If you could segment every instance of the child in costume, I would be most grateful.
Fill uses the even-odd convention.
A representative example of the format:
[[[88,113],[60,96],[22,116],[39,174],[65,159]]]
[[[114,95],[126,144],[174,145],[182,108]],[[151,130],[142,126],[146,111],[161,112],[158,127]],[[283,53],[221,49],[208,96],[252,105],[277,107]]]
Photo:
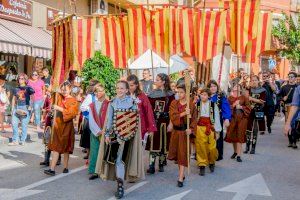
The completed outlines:
[[[197,112],[195,104],[191,101],[189,104],[189,108],[187,108],[186,93],[186,89],[184,84],[182,84],[177,86],[177,92],[179,99],[172,101],[169,112],[171,121],[173,125],[173,129],[170,142],[170,146],[169,150],[168,159],[177,162],[179,170],[179,176],[177,184],[178,187],[183,187],[184,175],[184,171],[185,167],[188,167],[188,163],[187,140],[187,135],[191,134],[193,129],[196,125],[197,116]],[[191,128],[187,129],[187,117],[190,117],[190,127]]]
[[[219,134],[222,129],[220,121],[219,109],[217,105],[208,99],[211,93],[209,89],[206,88],[201,91],[200,100],[197,104],[198,118],[197,127],[195,131],[196,139],[195,137],[196,153],[197,163],[200,168],[200,172],[199,175],[204,176],[205,174],[205,167],[208,166],[212,174],[215,168],[215,162],[218,157],[218,151],[216,147],[216,140],[219,136]]]

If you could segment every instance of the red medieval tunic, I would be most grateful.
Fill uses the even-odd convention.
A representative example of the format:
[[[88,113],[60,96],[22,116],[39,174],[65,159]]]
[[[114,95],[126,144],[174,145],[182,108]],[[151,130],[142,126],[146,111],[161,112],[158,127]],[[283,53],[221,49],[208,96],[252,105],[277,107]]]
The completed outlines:
[[[149,100],[145,93],[142,93],[138,95],[137,100],[139,112],[141,123],[141,129],[142,139],[144,139],[145,133],[150,132],[156,132],[157,130],[153,113],[153,110]]]
[[[185,112],[186,106],[187,105],[184,105],[180,104],[179,100],[175,100],[171,103],[170,107],[170,111],[169,112],[171,121],[173,124],[173,129],[170,142],[170,146],[169,150],[168,159],[171,160],[177,161],[178,164],[187,167],[188,164],[187,159],[187,136],[185,131],[187,127],[186,120],[188,119],[185,117],[180,117],[180,113],[181,113]],[[197,124],[197,111],[196,107],[192,101],[190,104],[190,111],[191,115],[190,124],[190,130],[194,130]]]
[[[170,120],[169,115],[169,108],[171,103],[175,98],[174,94],[168,91],[165,95],[156,97],[154,93],[163,93],[158,90],[155,90],[151,93],[150,93],[148,97],[150,102],[152,106],[152,110],[154,113],[154,115],[156,122],[157,131],[154,132],[153,137],[148,138],[148,140],[146,146],[146,150],[151,152],[167,154],[169,149],[169,144],[171,136],[171,132],[167,132],[167,128],[169,124]]]
[[[61,154],[65,153],[69,153],[72,154],[74,149],[75,135],[73,120],[76,116],[78,113],[78,103],[76,99],[72,97],[66,98],[59,94],[58,96],[57,105],[63,108],[64,112],[56,111],[56,116],[54,124],[54,129],[52,137],[52,142],[50,139],[50,142],[48,146],[51,151],[55,151]]]
[[[250,101],[251,107],[252,109],[248,119],[247,130],[249,132],[253,132],[254,124],[255,121],[259,122],[258,123],[258,130],[259,132],[263,132],[266,130],[266,126],[264,118],[263,120],[255,120],[255,111],[257,107],[259,107],[263,108],[263,105],[258,104]],[[261,88],[262,89],[257,89],[255,90],[251,89],[249,93],[252,98],[260,99],[261,100],[266,101],[266,93],[265,89]]]
[[[250,103],[248,98],[246,96],[242,95],[243,96],[236,97],[230,96],[228,99],[231,108],[232,118],[226,134],[225,141],[229,143],[245,143],[246,139],[246,134],[248,119],[249,114],[251,111]],[[236,109],[233,105],[237,99],[238,101],[239,99],[239,103],[243,108],[241,109]]]

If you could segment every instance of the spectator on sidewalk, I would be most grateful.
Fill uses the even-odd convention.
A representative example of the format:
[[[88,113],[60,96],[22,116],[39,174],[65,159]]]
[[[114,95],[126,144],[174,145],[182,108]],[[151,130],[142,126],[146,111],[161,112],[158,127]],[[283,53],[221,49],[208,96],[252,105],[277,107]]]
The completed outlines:
[[[51,84],[51,76],[48,68],[46,66],[45,69],[44,67],[42,71],[43,75],[42,79],[44,82],[44,84],[50,86]]]
[[[31,96],[34,94],[34,90],[31,86],[27,85],[27,82],[28,78],[26,74],[21,73],[18,78],[18,81],[19,85],[15,88],[13,93],[12,108],[12,119],[13,135],[12,142],[8,145],[13,146],[20,144],[20,145],[24,145],[27,137],[27,127],[30,119],[29,108]],[[20,143],[19,142],[19,122],[21,122],[21,126],[22,132]]]
[[[147,95],[152,92],[154,83],[152,79],[151,78],[150,70],[148,69],[144,69],[143,72],[143,79],[139,82],[141,83],[142,91]]]
[[[43,105],[45,93],[45,82],[40,79],[37,71],[33,71],[31,78],[28,82],[28,85],[32,87],[33,88],[35,92],[33,98],[33,109],[35,121],[35,125],[37,126],[37,131],[39,132],[43,132],[43,130],[41,128],[41,110]]]

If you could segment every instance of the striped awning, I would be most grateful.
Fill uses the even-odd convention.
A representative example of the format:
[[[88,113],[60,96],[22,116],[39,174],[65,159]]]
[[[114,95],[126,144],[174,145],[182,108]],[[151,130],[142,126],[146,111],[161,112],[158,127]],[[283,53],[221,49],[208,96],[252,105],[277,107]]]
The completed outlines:
[[[40,57],[44,58],[51,59],[52,41],[52,35],[47,32],[39,28],[34,27],[14,22],[2,19],[0,19],[0,51],[7,53],[12,53],[24,55],[29,55],[35,57]]]

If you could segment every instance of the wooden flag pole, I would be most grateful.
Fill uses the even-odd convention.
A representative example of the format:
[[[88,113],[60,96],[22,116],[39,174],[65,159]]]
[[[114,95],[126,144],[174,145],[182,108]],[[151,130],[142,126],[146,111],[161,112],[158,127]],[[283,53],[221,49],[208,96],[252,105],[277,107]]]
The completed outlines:
[[[185,70],[185,79],[186,95],[186,108],[189,109],[190,107],[190,99],[191,83],[191,78],[189,74],[188,70]],[[190,173],[190,135],[187,135],[187,154],[188,170],[188,176]],[[191,115],[187,116],[187,129],[190,129],[190,120],[191,116],[189,116]]]

